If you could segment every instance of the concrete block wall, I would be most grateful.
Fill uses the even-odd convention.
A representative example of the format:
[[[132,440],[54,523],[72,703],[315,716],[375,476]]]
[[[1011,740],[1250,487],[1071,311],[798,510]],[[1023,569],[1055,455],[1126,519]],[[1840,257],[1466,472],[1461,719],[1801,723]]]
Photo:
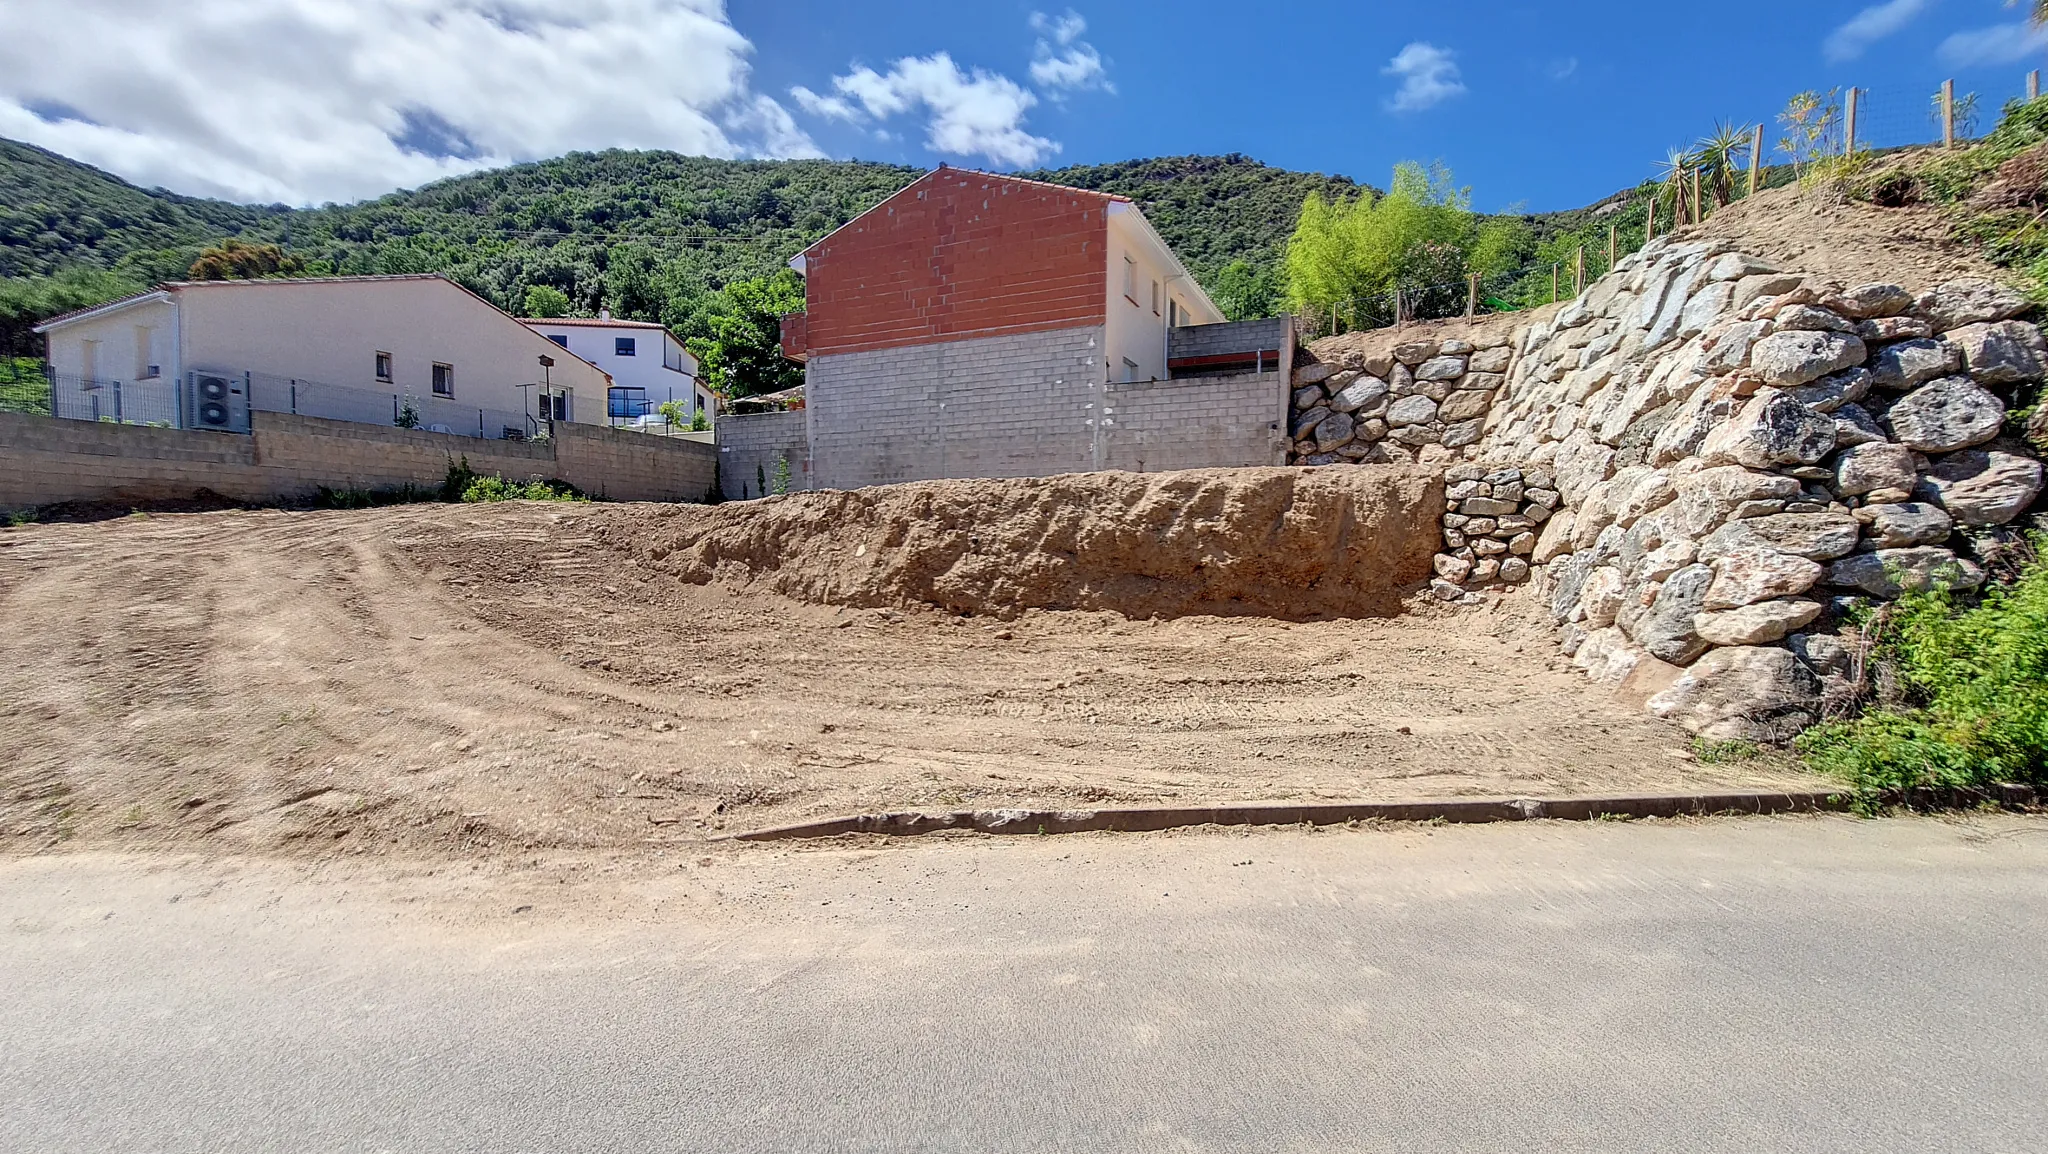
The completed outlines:
[[[1287,396],[1280,372],[1194,379],[1109,383],[1101,357],[1101,328],[1089,327],[812,358],[806,389],[814,486],[844,488],[933,478],[1037,476],[1107,469],[1141,470],[1282,464]]]
[[[466,457],[472,470],[520,479],[559,478],[593,494],[628,500],[702,500],[710,489],[715,451],[701,443],[584,426],[559,426],[555,440],[537,443],[495,441],[284,414],[256,413],[252,435],[104,424],[0,412],[0,508],[20,508],[74,501],[137,501],[189,499],[202,489],[234,500],[261,502],[303,499],[321,487],[367,489],[441,485],[450,462]]]
[[[1168,355],[1171,359],[1237,354],[1262,350],[1285,350],[1291,343],[1291,318],[1266,319],[1180,327],[1169,330]]]
[[[1103,394],[1102,327],[1087,327],[936,343],[813,357],[808,366],[806,393],[815,481],[820,488],[846,488],[932,478],[1027,476],[1082,471],[1095,467],[1094,416]]]
[[[1108,385],[1107,432],[1100,468],[1145,472],[1181,469],[1285,464],[1289,442],[1285,425],[1288,397],[1285,377],[1279,371],[1146,382],[1116,383]]]
[[[792,492],[813,488],[807,430],[809,413],[805,410],[722,416],[717,427],[718,443],[719,481],[726,499],[759,498],[765,494],[763,479],[772,487],[780,459],[789,460]]]

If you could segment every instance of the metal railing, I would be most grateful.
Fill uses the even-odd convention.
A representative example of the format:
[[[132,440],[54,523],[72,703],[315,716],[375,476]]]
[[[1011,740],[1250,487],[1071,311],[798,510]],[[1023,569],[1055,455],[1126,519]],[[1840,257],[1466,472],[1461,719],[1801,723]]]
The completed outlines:
[[[538,434],[540,423],[534,415],[495,408],[463,405],[451,399],[394,391],[371,390],[298,378],[251,372],[246,374],[252,410],[283,413],[359,423],[403,427],[487,439],[523,439]]]
[[[49,377],[48,415],[66,419],[172,428],[181,425],[181,391],[175,378],[161,377],[130,381],[65,374],[54,374]]]

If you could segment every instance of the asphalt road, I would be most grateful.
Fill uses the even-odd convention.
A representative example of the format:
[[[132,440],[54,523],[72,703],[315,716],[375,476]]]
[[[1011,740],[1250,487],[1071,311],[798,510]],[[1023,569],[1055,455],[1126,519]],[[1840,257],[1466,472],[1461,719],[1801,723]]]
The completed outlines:
[[[1085,1151],[2034,1151],[2048,1127],[2048,821],[1996,817],[1953,821],[1825,818],[955,840],[808,849],[737,847],[703,858],[537,862],[508,866],[232,862],[79,855],[0,861],[0,1150],[242,1151],[892,1150]]]

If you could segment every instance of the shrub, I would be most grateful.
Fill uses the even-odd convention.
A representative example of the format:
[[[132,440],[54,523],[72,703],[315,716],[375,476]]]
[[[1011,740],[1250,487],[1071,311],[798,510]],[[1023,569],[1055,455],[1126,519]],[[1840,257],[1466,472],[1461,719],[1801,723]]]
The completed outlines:
[[[526,482],[509,481],[501,475],[476,476],[462,492],[461,501],[465,503],[482,503],[511,500],[528,500],[581,502],[589,500],[572,486],[560,481],[545,481],[537,480]]]
[[[1946,589],[1907,595],[1890,609],[1877,628],[1878,661],[1890,665],[1902,699],[1852,719],[1819,726],[1799,737],[1796,748],[1812,767],[1840,776],[1861,793],[1922,787],[1975,788],[2005,782],[2048,784],[2048,585],[2048,560],[2038,556],[2047,539],[2036,537],[2034,557],[2010,586],[1992,586],[1975,607],[1965,607]]]

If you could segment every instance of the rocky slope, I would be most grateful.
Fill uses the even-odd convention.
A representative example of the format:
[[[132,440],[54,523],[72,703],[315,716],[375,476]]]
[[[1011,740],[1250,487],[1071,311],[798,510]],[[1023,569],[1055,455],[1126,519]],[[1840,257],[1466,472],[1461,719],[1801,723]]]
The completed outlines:
[[[2048,371],[2048,348],[2021,295],[1986,278],[1960,277],[1917,292],[1897,283],[1851,283],[1786,271],[1719,238],[1654,242],[1563,308],[1518,323],[1507,339],[1504,379],[1485,382],[1483,423],[1476,433],[1439,421],[1396,426],[1414,431],[1371,457],[1455,462],[1448,481],[1437,587],[1445,599],[1473,599],[1475,585],[1504,590],[1527,574],[1559,624],[1562,649],[1595,679],[1628,687],[1658,713],[1713,739],[1781,740],[1861,697],[1866,681],[1857,612],[1916,588],[1977,588],[2036,520],[2043,484],[2039,454],[2019,420]],[[1318,405],[1332,414],[1346,402],[1326,387],[1423,397],[1424,377],[1469,382],[1477,340],[1410,330],[1389,361],[1363,349],[1320,345],[1298,382],[1296,425]],[[1537,493],[1540,515],[1507,506]],[[1306,391],[1320,373],[1324,397]]]

